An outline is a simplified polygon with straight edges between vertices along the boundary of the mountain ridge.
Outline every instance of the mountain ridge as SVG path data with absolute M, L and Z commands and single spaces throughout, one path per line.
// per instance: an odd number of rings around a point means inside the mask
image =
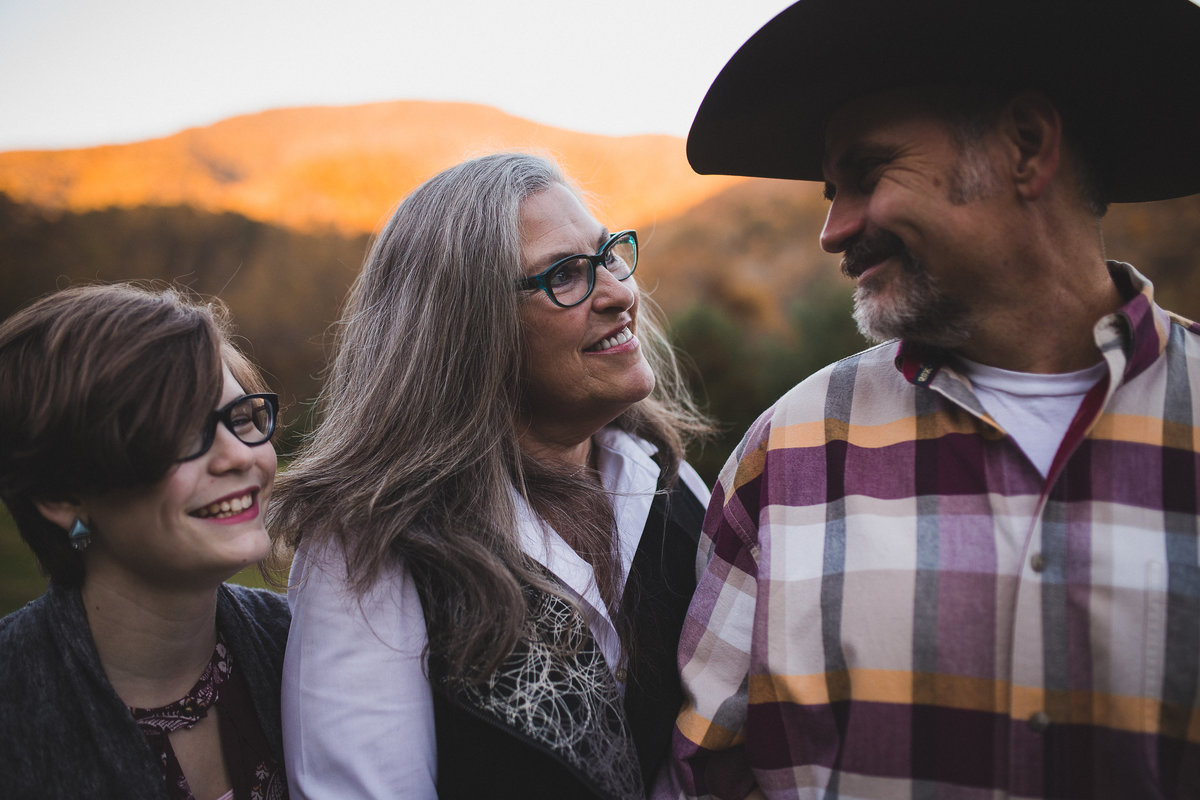
M 587 191 L 598 214 L 617 227 L 640 226 L 679 213 L 745 179 L 695 175 L 687 165 L 682 138 L 658 134 L 617 137 L 580 133 L 526 120 L 487 106 L 451 102 L 400 100 L 347 106 L 310 106 L 274 109 L 235 117 L 138 142 L 59 150 L 17 150 L 0 153 L 0 190 L 16 201 L 51 210 L 87 211 L 110 207 L 189 205 L 210 212 L 232 211 L 253 219 L 308 232 L 332 229 L 348 235 L 378 230 L 396 203 L 422 180 L 466 158 L 505 149 L 542 152 L 558 160 L 566 173 Z

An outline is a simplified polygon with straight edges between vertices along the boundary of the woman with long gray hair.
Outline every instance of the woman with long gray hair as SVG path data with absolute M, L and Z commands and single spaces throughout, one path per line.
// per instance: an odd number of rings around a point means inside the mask
M 666 754 L 681 696 L 675 658 L 680 628 L 693 587 L 696 544 L 708 490 L 683 458 L 685 441 L 708 430 L 683 388 L 673 355 L 633 278 L 639 251 L 636 231 L 608 231 L 589 212 L 555 165 L 531 154 L 498 154 L 465 162 L 430 179 L 402 202 L 365 261 L 344 312 L 315 430 L 279 484 L 271 521 L 296 550 L 289 594 L 293 613 L 284 676 L 285 749 L 290 783 L 297 797 L 629 798 L 642 796 Z

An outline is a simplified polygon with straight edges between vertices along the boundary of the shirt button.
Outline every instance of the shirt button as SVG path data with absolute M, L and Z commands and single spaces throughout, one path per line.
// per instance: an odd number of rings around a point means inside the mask
M 615 678 L 621 683 L 627 682 L 628 676 L 627 670 L 623 667 L 619 667 L 615 673 Z
M 1046 731 L 1051 724 L 1051 720 L 1048 714 L 1043 711 L 1037 711 L 1029 718 L 1028 723 L 1030 729 L 1035 733 L 1042 733 Z
M 1045 569 L 1046 563 L 1044 555 L 1040 552 L 1032 555 L 1030 559 L 1030 565 L 1034 572 L 1040 573 Z

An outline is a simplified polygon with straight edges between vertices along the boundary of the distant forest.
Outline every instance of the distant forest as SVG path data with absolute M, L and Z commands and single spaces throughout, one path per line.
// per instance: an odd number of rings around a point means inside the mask
M 641 229 L 645 258 L 638 277 L 667 313 L 674 341 L 687 358 L 698 391 L 723 432 L 691 459 L 709 482 L 750 422 L 788 387 L 822 366 L 865 346 L 850 318 L 850 285 L 837 274 L 836 259 L 820 252 L 816 242 L 825 207 L 813 185 L 779 181 L 750 181 L 733 187 L 678 216 Z M 5 316 L 35 297 L 73 283 L 133 279 L 181 283 L 203 294 L 220 295 L 230 306 L 246 344 L 284 400 L 288 426 L 279 448 L 285 455 L 310 424 L 311 401 L 319 389 L 329 330 L 368 247 L 369 236 L 298 232 L 229 213 L 211 214 L 184 207 L 146 207 L 85 212 L 49 212 L 0 196 L 0 316 Z M 1200 316 L 1200 196 L 1167 202 L 1113 207 L 1104 225 L 1109 257 L 1130 261 L 1155 282 L 1160 303 L 1185 316 Z

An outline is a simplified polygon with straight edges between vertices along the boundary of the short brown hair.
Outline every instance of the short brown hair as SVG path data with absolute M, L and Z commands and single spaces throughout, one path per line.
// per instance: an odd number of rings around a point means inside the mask
M 65 532 L 39 514 L 34 501 L 72 500 L 78 496 L 152 485 L 166 475 L 187 440 L 218 402 L 222 388 L 222 363 L 226 363 L 247 392 L 261 391 L 262 379 L 256 368 L 229 342 L 230 322 L 226 307 L 218 300 L 201 300 L 182 289 L 123 284 L 75 286 L 37 300 L 0 324 L 0 495 L 44 570 L 56 581 L 76 586 L 84 579 L 81 555 L 70 548 Z

